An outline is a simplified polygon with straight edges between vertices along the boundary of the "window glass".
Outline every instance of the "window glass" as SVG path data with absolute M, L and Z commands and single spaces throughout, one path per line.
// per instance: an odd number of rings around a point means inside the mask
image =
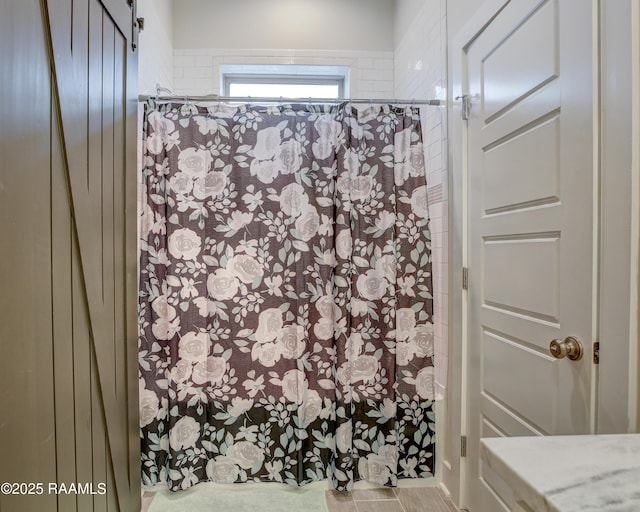
M 239 78 L 238 82 L 229 81 L 229 89 L 228 96 L 274 97 L 297 98 L 305 98 L 309 97 L 318 98 L 336 98 L 340 97 L 340 88 L 339 84 L 325 84 L 303 83 L 292 84 L 288 83 L 242 83 Z

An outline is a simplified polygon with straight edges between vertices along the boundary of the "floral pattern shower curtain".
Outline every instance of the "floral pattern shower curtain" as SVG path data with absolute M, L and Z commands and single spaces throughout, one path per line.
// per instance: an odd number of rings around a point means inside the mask
M 139 309 L 141 428 L 144 485 L 164 482 L 174 491 L 205 481 L 231 482 L 270 481 L 300 485 L 329 477 L 338 490 L 350 489 L 354 481 L 365 480 L 393 487 L 399 478 L 431 477 L 434 468 L 433 351 L 430 238 L 421 130 L 418 109 L 381 106 L 359 112 L 349 106 L 288 105 L 280 107 L 164 105 L 148 104 L 145 118 Z

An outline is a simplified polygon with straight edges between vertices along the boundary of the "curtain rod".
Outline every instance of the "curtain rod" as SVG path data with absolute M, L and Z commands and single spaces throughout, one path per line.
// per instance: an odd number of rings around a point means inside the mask
M 389 99 L 339 98 L 294 98 L 254 97 L 248 96 L 244 97 L 224 96 L 213 95 L 196 96 L 188 95 L 168 95 L 163 96 L 155 95 L 141 95 L 137 98 L 141 103 L 151 99 L 158 101 L 180 101 L 187 102 L 192 101 L 217 102 L 221 101 L 235 103 L 284 103 L 288 104 L 327 103 L 331 104 L 335 103 L 370 104 L 396 104 L 417 105 L 440 106 L 444 105 L 443 101 L 435 99 L 426 100 L 406 99 Z

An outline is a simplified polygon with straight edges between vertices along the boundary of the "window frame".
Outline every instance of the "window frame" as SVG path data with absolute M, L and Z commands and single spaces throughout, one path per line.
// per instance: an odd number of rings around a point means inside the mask
M 346 76 L 334 74 L 329 75 L 309 74 L 295 74 L 267 73 L 251 73 L 233 72 L 223 74 L 223 96 L 232 96 L 230 93 L 230 88 L 233 83 L 252 84 L 272 84 L 295 85 L 338 85 L 338 94 L 337 98 L 345 98 Z M 335 99 L 333 98 L 327 97 L 327 99 Z M 274 98 L 279 98 L 275 95 Z

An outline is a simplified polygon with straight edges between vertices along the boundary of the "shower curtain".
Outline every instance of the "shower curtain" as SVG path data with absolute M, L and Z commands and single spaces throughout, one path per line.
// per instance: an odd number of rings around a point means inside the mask
M 432 477 L 434 465 L 433 338 L 429 220 L 419 109 L 382 106 L 359 111 L 348 105 L 283 105 L 274 107 L 174 104 L 154 105 L 152 101 L 145 107 L 139 308 L 140 402 L 143 484 L 165 483 L 175 491 L 207 480 L 223 483 L 269 481 L 298 485 L 329 478 L 337 490 L 349 490 L 358 479 L 394 487 L 399 478 Z

